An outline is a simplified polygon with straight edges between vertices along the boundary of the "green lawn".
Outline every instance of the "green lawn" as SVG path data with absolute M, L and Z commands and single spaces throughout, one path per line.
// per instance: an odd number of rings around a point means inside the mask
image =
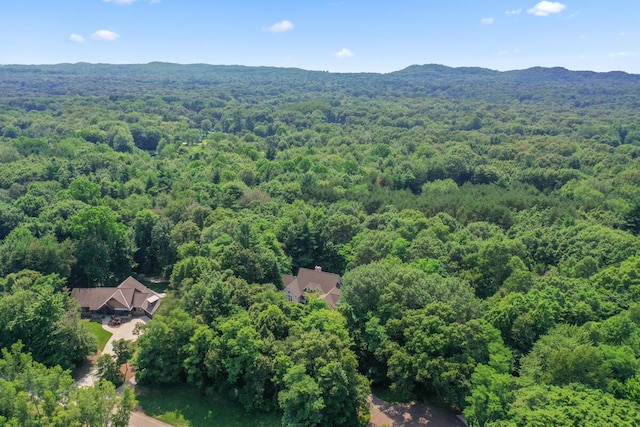
M 97 322 L 92 322 L 87 320 L 86 323 L 89 330 L 96 336 L 98 344 L 98 350 L 101 351 L 103 350 L 106 344 L 112 335 L 112 333 L 107 331 L 103 329 L 101 324 Z
M 383 400 L 387 402 L 395 405 L 396 404 L 406 403 L 407 399 L 402 397 L 399 393 L 395 393 L 386 386 L 381 386 L 373 386 L 371 391 L 374 395 Z
M 272 414 L 248 413 L 236 403 L 221 396 L 204 396 L 198 390 L 188 387 L 161 387 L 157 388 L 138 386 L 136 388 L 137 398 L 142 409 L 146 414 L 169 424 L 180 427 L 272 427 L 281 425 L 280 416 Z

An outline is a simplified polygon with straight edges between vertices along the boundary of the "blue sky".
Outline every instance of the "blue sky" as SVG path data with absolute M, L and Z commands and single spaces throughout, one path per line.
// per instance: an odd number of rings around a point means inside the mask
M 521 0 L 319 0 L 236 0 L 0 0 L 0 64 L 45 64 L 66 62 L 139 63 L 158 61 L 185 63 L 260 65 L 346 72 L 390 72 L 415 64 L 437 63 L 452 66 L 477 66 L 501 70 L 520 69 L 535 66 L 562 66 L 570 69 L 602 71 L 619 70 L 640 74 L 640 0 L 571 0 L 551 1 Z

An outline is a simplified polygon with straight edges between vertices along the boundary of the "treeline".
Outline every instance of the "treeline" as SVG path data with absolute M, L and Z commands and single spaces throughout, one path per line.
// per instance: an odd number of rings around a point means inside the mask
M 170 276 L 172 298 L 141 338 L 137 358 L 138 380 L 163 384 L 186 381 L 208 393 L 228 391 L 245 409 L 280 412 L 285 425 L 357 425 L 365 420 L 368 385 L 388 388 L 401 398 L 433 401 L 464 412 L 473 425 L 635 425 L 639 411 L 638 270 L 640 215 L 640 128 L 638 117 L 639 77 L 620 73 L 576 73 L 561 69 L 533 69 L 507 73 L 420 65 L 390 74 L 338 74 L 267 68 L 190 66 L 157 63 L 137 66 L 64 65 L 60 66 L 0 66 L 0 274 L 2 347 L 21 340 L 38 362 L 71 367 L 94 348 L 64 287 L 114 285 L 131 273 Z M 343 276 L 342 301 L 333 313 L 316 300 L 304 307 L 285 302 L 280 276 L 317 265 Z
M 314 301 L 305 306 L 288 302 L 281 291 L 272 286 L 250 285 L 245 281 L 209 270 L 195 277 L 195 283 L 182 285 L 179 300 L 148 324 L 138 343 L 136 380 L 142 384 L 162 385 L 187 382 L 207 393 L 224 393 L 236 400 L 247 410 L 265 412 L 280 411 L 283 425 L 359 426 L 367 423 L 369 415 L 366 397 L 369 392 L 369 382 L 358 370 L 358 364 L 344 316 L 329 309 L 324 302 Z
M 49 427 L 67 427 L 100 426 L 125 427 L 129 425 L 129 418 L 136 402 L 133 391 L 126 386 L 121 394 L 116 393 L 115 387 L 110 382 L 100 381 L 89 388 L 77 388 L 70 374 L 57 366 L 49 368 L 33 360 L 29 354 L 25 354 L 21 341 L 8 348 L 2 348 L 0 356 L 0 425 L 10 427 L 36 426 Z

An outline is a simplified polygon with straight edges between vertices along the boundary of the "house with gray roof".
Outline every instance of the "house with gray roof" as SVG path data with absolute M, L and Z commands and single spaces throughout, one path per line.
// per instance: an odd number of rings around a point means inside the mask
M 132 277 L 130 276 L 116 287 L 88 288 L 76 288 L 72 290 L 71 295 L 75 298 L 82 310 L 82 316 L 88 317 L 94 314 L 117 315 L 126 315 L 141 316 L 145 315 L 151 318 L 160 305 L 162 299 L 165 295 L 153 291 Z
M 318 292 L 319 294 L 318 298 L 327 302 L 328 306 L 333 310 L 341 296 L 341 277 L 337 274 L 322 271 L 321 267 L 317 266 L 314 269 L 300 268 L 297 276 L 287 275 L 282 275 L 282 279 L 285 287 L 284 291 L 288 300 L 301 303 L 307 303 L 305 293 Z

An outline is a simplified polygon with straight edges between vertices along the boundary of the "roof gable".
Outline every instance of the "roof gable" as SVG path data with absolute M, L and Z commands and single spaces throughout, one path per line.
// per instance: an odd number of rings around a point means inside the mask
M 339 275 L 318 270 L 304 268 L 300 268 L 298 272 L 297 279 L 302 289 L 307 289 L 320 291 L 326 293 L 330 291 L 337 286 L 338 288 L 341 283 L 341 279 Z
M 145 286 L 140 282 L 131 276 L 129 277 L 119 284 L 117 288 L 122 289 L 133 289 L 145 293 L 156 293 Z
M 289 291 L 295 298 L 299 298 L 304 294 L 304 290 L 301 287 L 297 279 L 294 278 L 286 287 L 285 290 L 289 290 Z
M 327 293 L 319 296 L 320 297 L 318 298 L 323 300 L 328 304 L 331 309 L 335 309 L 335 307 L 339 299 L 340 299 L 341 293 L 340 289 L 336 287 Z
M 283 274 L 281 276 L 284 286 L 286 287 L 292 282 L 296 279 L 296 277 L 291 275 L 287 275 Z
M 111 301 L 113 305 L 131 310 L 135 308 L 140 308 L 145 310 L 151 314 L 156 311 L 160 304 L 160 300 L 163 296 L 148 288 L 134 278 L 130 276 L 115 288 L 111 287 L 99 288 L 76 288 L 72 290 L 72 295 L 81 307 L 85 307 L 92 311 L 97 311 L 101 309 Z
M 108 302 L 113 300 L 120 304 L 123 308 L 130 310 L 131 308 L 131 299 L 132 295 L 129 291 L 128 294 L 130 295 L 125 295 L 120 289 L 116 288 L 112 295 L 107 302 L 108 304 Z M 129 298 L 126 297 L 129 296 Z
M 340 289 L 341 283 L 341 279 L 338 274 L 323 272 L 318 268 L 314 269 L 300 268 L 298 272 L 298 276 L 282 275 L 283 282 L 285 283 L 285 291 L 292 295 L 297 301 L 307 292 L 320 292 L 319 298 L 327 302 L 328 306 L 333 309 L 340 298 L 341 293 Z

